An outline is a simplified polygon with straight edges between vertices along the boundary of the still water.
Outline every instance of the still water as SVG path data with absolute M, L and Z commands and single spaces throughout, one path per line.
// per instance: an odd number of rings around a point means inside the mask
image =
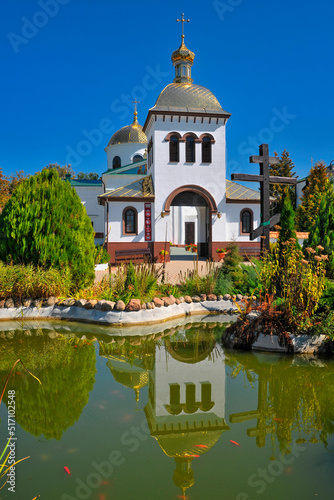
M 170 500 L 181 498 L 194 500 L 303 499 L 332 499 L 334 494 L 334 362 L 329 359 L 234 352 L 223 349 L 219 341 L 224 327 L 212 319 L 182 324 L 170 330 L 155 327 L 153 335 L 111 336 L 113 330 L 60 322 L 11 324 L 0 331 L 0 390 L 12 365 L 18 357 L 42 381 L 41 386 L 19 364 L 6 390 L 15 389 L 16 411 L 16 458 L 31 456 L 16 467 L 15 493 L 8 491 L 8 484 L 0 492 L 0 499 L 31 500 L 37 497 L 43 500 L 133 500 Z M 0 455 L 8 437 L 7 391 L 0 409 Z

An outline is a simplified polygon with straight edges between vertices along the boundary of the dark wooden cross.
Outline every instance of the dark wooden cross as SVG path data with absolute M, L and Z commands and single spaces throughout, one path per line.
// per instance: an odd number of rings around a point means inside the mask
M 268 382 L 263 376 L 259 376 L 258 395 L 258 405 L 257 410 L 233 414 L 231 414 L 229 419 L 232 424 L 239 423 L 254 419 L 257 419 L 257 425 L 253 428 L 247 429 L 247 435 L 251 437 L 256 437 L 256 443 L 258 447 L 264 447 L 266 442 L 266 435 L 275 432 L 275 426 L 271 425 L 267 426 L 266 422 L 266 418 L 268 411 L 267 392 Z
M 249 159 L 250 163 L 259 163 L 260 167 L 260 175 L 244 174 L 232 174 L 230 179 L 234 180 L 256 182 L 260 182 L 261 225 L 250 233 L 250 240 L 253 240 L 261 235 L 261 253 L 262 255 L 269 250 L 270 236 L 269 237 L 270 229 L 278 223 L 280 219 L 280 214 L 277 214 L 270 218 L 270 184 L 290 184 L 295 185 L 298 179 L 289 177 L 270 176 L 269 171 L 269 166 L 280 162 L 279 157 L 269 157 L 269 151 L 268 144 L 263 144 L 259 146 L 259 156 L 251 156 Z

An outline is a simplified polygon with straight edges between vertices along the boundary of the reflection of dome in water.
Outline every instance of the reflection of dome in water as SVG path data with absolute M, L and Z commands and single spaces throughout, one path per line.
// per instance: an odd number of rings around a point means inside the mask
M 209 449 L 213 447 L 224 431 L 230 429 L 226 424 L 226 428 L 210 431 L 201 431 L 201 430 L 182 433 L 174 433 L 170 432 L 169 434 L 161 435 L 155 437 L 165 454 L 170 457 L 179 458 L 187 458 L 187 456 L 195 454 L 200 455 L 204 454 L 209 451 Z M 195 445 L 207 446 L 203 448 Z
M 185 459 L 176 459 L 176 468 L 173 475 L 173 480 L 174 484 L 182 489 L 183 497 L 185 494 L 186 489 L 190 488 L 195 482 L 194 473 L 191 467 L 191 458 Z
M 193 364 L 204 360 L 209 357 L 215 346 L 216 341 L 213 335 L 211 336 L 196 335 L 189 341 L 178 339 L 172 340 L 170 339 L 166 340 L 166 346 L 167 350 L 172 357 L 176 360 L 184 363 Z
M 139 401 L 139 393 L 140 389 L 148 384 L 149 376 L 148 371 L 141 367 L 134 364 L 136 361 L 136 359 L 132 365 L 124 356 L 108 356 L 108 360 L 107 364 L 116 382 L 117 382 L 128 388 L 134 389 L 136 396 L 136 401 Z M 137 360 L 139 364 L 141 360 Z
M 191 455 L 202 455 L 208 452 L 215 444 L 219 439 L 221 435 L 224 431 L 229 429 L 226 424 L 226 428 L 210 431 L 195 431 L 183 433 L 171 433 L 163 435 L 155 436 L 160 446 L 166 455 L 175 459 L 176 467 L 173 476 L 173 481 L 175 485 L 181 488 L 184 496 L 186 489 L 191 487 L 195 483 L 194 474 L 191 465 L 193 458 Z

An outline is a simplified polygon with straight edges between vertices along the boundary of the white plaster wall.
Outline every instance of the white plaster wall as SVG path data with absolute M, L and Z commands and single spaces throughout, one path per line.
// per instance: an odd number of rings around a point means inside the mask
M 180 402 L 185 404 L 186 396 L 186 388 L 185 384 L 191 382 L 195 384 L 196 388 L 196 401 L 201 401 L 201 383 L 206 382 L 211 383 L 212 391 L 212 400 L 215 404 L 210 412 L 215 414 L 221 418 L 225 418 L 226 378 L 225 372 L 224 353 L 221 347 L 217 345 L 216 348 L 219 355 L 215 356 L 215 361 L 208 358 L 195 364 L 183 363 L 174 359 L 163 346 L 156 348 L 155 355 L 155 366 L 154 370 L 155 386 L 155 391 L 159 396 L 159 400 L 156 409 L 156 417 L 169 416 L 169 414 L 163 405 L 170 405 L 170 384 L 180 384 Z M 199 409 L 196 413 L 207 414 Z M 184 415 L 183 410 L 180 415 Z
M 240 214 L 243 209 L 247 208 L 253 212 L 253 227 L 254 229 L 258 227 L 260 223 L 260 204 L 243 204 L 239 203 L 233 204 L 227 203 L 229 204 L 225 204 L 226 208 L 225 217 L 224 214 L 221 220 L 225 220 L 225 231 L 226 239 L 221 241 L 230 241 L 232 240 L 248 242 L 249 241 L 249 235 L 241 235 Z M 257 239 L 252 241 L 260 241 L 260 238 Z
M 144 202 L 139 202 L 132 201 L 128 202 L 109 202 L 109 227 L 108 242 L 120 242 L 124 243 L 129 242 L 145 242 L 144 225 Z M 138 234 L 134 236 L 128 235 L 123 235 L 123 226 L 122 219 L 124 207 L 125 208 L 130 206 L 136 208 L 138 215 Z
M 136 154 L 140 154 L 143 156 L 148 145 L 141 143 L 121 143 L 123 144 L 118 144 L 106 147 L 105 149 L 107 156 L 108 169 L 112 169 L 113 159 L 115 156 L 119 156 L 121 159 L 121 166 L 124 166 L 133 163 L 133 158 Z
M 104 225 L 104 207 L 98 204 L 98 195 L 103 194 L 103 186 L 74 186 L 77 193 L 86 209 L 88 215 L 93 223 L 94 228 L 95 232 L 100 232 L 104 233 L 105 228 Z
M 297 207 L 301 204 L 301 200 L 303 193 L 303 191 L 302 191 L 306 184 L 306 180 L 302 180 L 298 182 L 296 186 L 296 203 Z
M 137 174 L 126 174 L 112 175 L 108 175 L 108 173 L 104 173 L 102 177 L 102 181 L 103 181 L 106 187 L 106 191 L 118 188 L 137 181 L 140 180 L 145 177 L 145 175 L 141 176 Z
M 216 124 L 217 119 L 212 119 L 209 125 L 209 118 L 205 118 L 201 124 L 202 119 L 197 117 L 194 124 L 194 117 L 189 116 L 186 123 L 186 117 L 182 117 L 180 122 L 174 116 L 172 122 L 170 116 L 166 116 L 164 122 L 162 116 L 158 116 L 147 131 L 148 138 L 153 137 L 154 148 L 153 157 L 153 173 L 154 179 L 156 212 L 161 213 L 168 195 L 179 186 L 190 184 L 201 186 L 211 193 L 215 200 L 219 211 L 223 211 L 226 186 L 225 155 L 225 120 L 220 118 Z M 196 162 L 191 164 L 185 163 L 185 143 L 180 143 L 180 163 L 169 163 L 169 142 L 164 141 L 166 136 L 172 130 L 182 135 L 187 132 L 192 132 L 199 136 L 204 133 L 208 133 L 214 136 L 216 142 L 212 146 L 212 163 L 208 165 L 201 162 L 201 144 L 196 142 Z M 165 219 L 158 218 L 156 228 L 156 240 L 163 241 L 165 236 L 166 221 L 171 217 L 167 215 Z M 217 231 L 213 232 L 214 241 L 218 241 L 222 238 L 215 235 L 224 233 L 224 224 L 220 219 L 217 225 Z M 168 229 L 168 239 L 172 239 L 173 233 L 173 221 L 169 220 Z

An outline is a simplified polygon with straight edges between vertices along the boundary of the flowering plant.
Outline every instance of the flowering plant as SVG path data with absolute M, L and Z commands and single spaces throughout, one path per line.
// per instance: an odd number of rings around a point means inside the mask
M 170 253 L 166 250 L 161 249 L 159 253 L 161 254 L 159 255 L 167 255 Z
M 227 250 L 223 248 L 218 248 L 217 250 L 216 248 L 216 253 L 223 253 L 223 254 L 227 253 Z

